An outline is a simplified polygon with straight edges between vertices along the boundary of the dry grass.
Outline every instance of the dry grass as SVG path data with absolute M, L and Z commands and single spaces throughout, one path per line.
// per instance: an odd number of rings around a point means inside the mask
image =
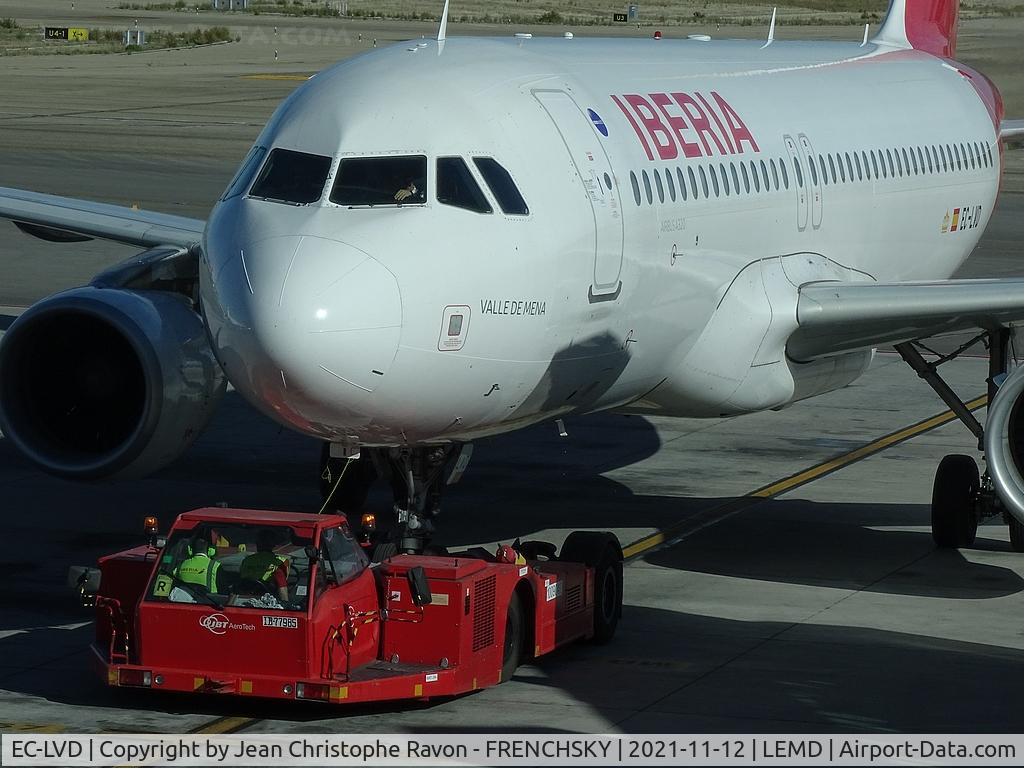
M 83 43 L 71 41 L 43 40 L 41 28 L 27 28 L 8 24 L 6 19 L 0 21 L 0 55 L 45 55 L 54 54 L 73 55 L 122 53 L 126 52 L 121 31 L 108 29 L 89 29 L 89 42 Z M 128 52 L 148 51 L 226 42 L 233 39 L 229 30 L 225 27 L 220 26 L 206 29 L 197 29 L 178 33 L 162 30 L 156 30 L 148 33 L 146 43 L 143 47 L 131 46 Z

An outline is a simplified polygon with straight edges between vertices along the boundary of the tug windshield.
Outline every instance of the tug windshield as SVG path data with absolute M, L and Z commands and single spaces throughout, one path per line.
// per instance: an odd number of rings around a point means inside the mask
M 235 607 L 274 610 L 305 611 L 309 601 L 311 564 L 305 548 L 313 542 L 286 525 L 201 523 L 191 530 L 175 531 L 162 552 L 160 562 L 145 596 L 148 601 L 204 604 L 219 607 Z

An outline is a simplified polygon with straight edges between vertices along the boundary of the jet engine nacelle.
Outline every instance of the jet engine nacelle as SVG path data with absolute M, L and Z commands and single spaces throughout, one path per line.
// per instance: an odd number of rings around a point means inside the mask
M 1024 367 L 1020 367 L 1011 373 L 1003 382 L 989 406 L 984 438 L 984 446 L 989 474 L 999 497 L 1008 511 L 1024 525 Z
M 145 475 L 170 463 L 190 445 L 208 423 L 227 383 L 210 347 L 203 322 L 185 297 L 162 291 L 137 291 L 89 286 L 58 293 L 32 306 L 14 322 L 0 343 L 0 430 L 29 458 L 49 473 L 75 480 L 120 479 Z

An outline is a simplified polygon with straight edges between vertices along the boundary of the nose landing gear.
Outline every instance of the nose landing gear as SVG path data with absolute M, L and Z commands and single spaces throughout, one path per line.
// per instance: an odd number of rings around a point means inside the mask
M 382 525 L 374 559 L 382 559 L 399 551 L 416 554 L 426 552 L 435 530 L 434 521 L 440 513 L 440 502 L 444 487 L 459 481 L 472 455 L 472 444 L 389 448 L 363 448 L 356 458 L 336 458 L 331 456 L 330 444 L 325 444 L 321 458 L 321 491 L 325 507 L 337 508 L 355 520 L 365 504 L 372 484 L 378 477 L 389 477 L 393 498 L 394 525 Z

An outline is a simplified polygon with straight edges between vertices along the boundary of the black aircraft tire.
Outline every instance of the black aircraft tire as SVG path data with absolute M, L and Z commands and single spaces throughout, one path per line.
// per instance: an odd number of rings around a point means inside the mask
M 939 463 L 934 480 L 931 513 L 932 535 L 936 545 L 941 548 L 960 548 L 972 545 L 976 536 L 978 522 L 974 508 L 974 501 L 980 486 L 978 466 L 973 457 L 965 455 L 948 455 Z
M 513 676 L 519 665 L 522 652 L 524 630 L 525 626 L 521 601 L 518 593 L 513 592 L 508 607 L 506 621 L 505 633 L 503 641 L 503 657 L 500 682 L 505 682 Z
M 398 553 L 398 546 L 396 542 L 392 541 L 381 541 L 374 546 L 371 557 L 371 562 L 378 563 L 383 562 Z

